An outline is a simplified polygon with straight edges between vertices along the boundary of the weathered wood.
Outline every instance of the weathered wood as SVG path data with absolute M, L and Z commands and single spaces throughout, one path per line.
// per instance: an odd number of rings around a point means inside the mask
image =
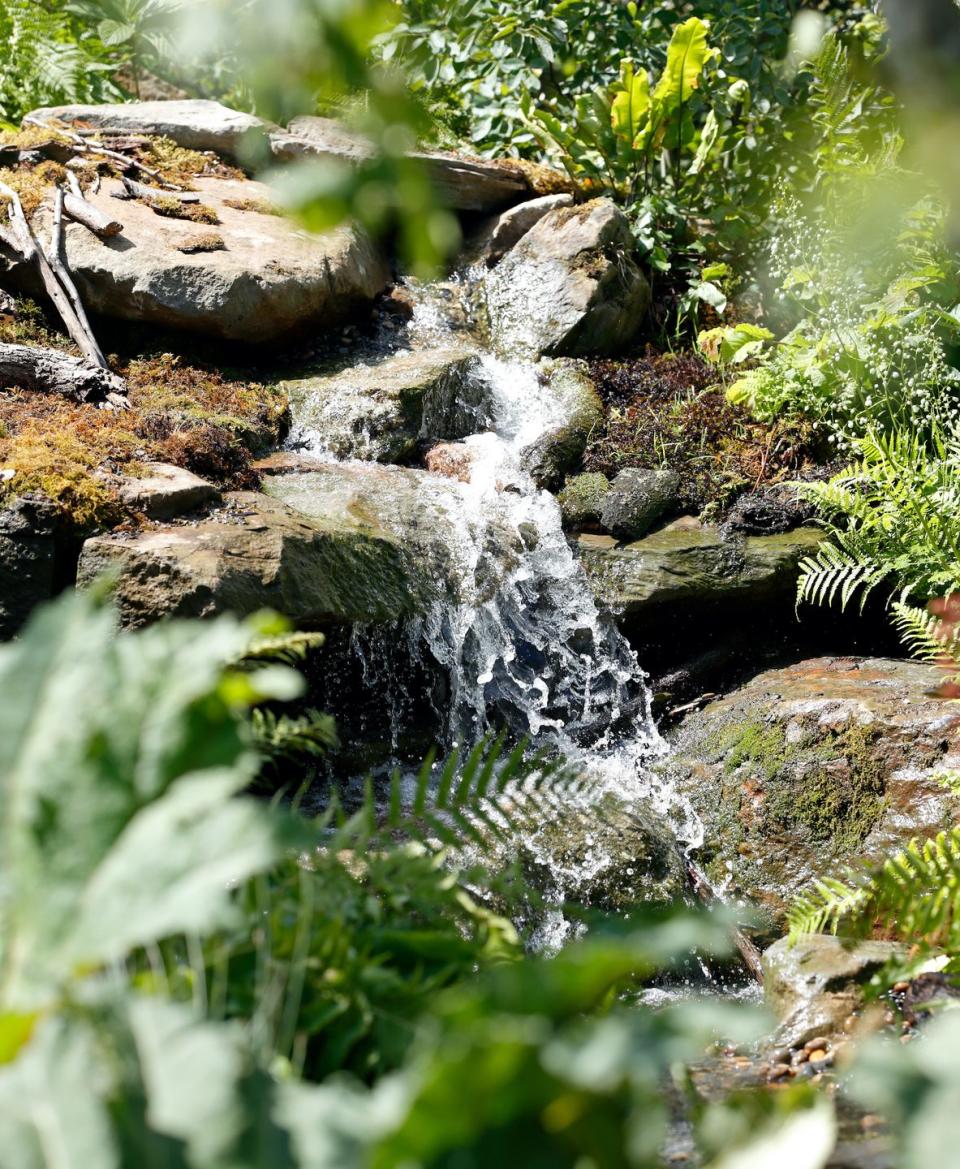
M 64 203 L 64 194 L 62 188 L 57 187 L 56 191 L 51 240 L 51 244 L 46 259 L 67 296 L 86 343 L 77 342 L 83 353 L 104 369 L 110 368 L 98 344 L 86 314 L 83 303 L 62 253 L 63 232 L 62 223 Z
M 125 384 L 121 378 L 108 370 L 86 361 L 49 349 L 13 344 L 0 343 L 0 385 L 21 387 L 27 389 L 59 394 L 79 402 L 122 409 L 127 408 Z
M 163 190 L 139 183 L 126 176 L 121 176 L 125 194 L 116 193 L 114 197 L 121 199 L 140 199 L 150 202 L 160 199 L 175 199 L 182 203 L 200 203 L 200 193 Z
M 67 137 L 75 149 L 83 153 L 98 154 L 121 164 L 126 168 L 134 168 L 156 181 L 166 185 L 166 181 L 160 172 L 125 154 L 88 141 L 78 133 L 68 130 L 61 126 L 53 126 L 41 119 L 29 117 L 23 118 L 23 125 L 35 125 Z
M 761 986 L 764 982 L 760 951 L 739 928 L 733 926 L 732 933 L 734 943 L 748 972 Z M 704 905 L 711 906 L 721 902 L 705 874 L 689 858 L 684 857 L 689 883 L 693 892 Z
M 46 291 L 57 310 L 71 338 L 88 360 L 106 370 L 108 365 L 93 335 L 72 281 L 68 274 L 64 283 L 33 235 L 16 191 L 0 181 L 0 194 L 9 200 L 8 212 L 12 234 L 17 249 L 26 261 L 35 263 Z M 66 272 L 57 256 L 56 262 L 60 272 Z M 57 212 L 55 207 L 55 225 Z
M 67 174 L 70 191 L 64 198 L 64 212 L 71 219 L 81 224 L 100 238 L 113 238 L 124 229 L 120 220 L 113 219 L 98 208 L 89 203 L 84 197 L 76 176 L 68 169 Z

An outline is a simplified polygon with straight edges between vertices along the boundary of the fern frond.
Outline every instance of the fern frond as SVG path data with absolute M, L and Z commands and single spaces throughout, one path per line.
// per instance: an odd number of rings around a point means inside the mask
M 291 632 L 255 638 L 234 665 L 246 665 L 259 664 L 267 661 L 294 666 L 305 660 L 309 652 L 322 646 L 326 637 L 320 632 Z
M 960 630 L 954 630 L 947 638 L 943 634 L 943 621 L 927 611 L 898 601 L 892 608 L 893 620 L 904 646 L 911 655 L 922 660 L 942 664 L 947 661 L 952 661 L 960 671 Z
M 956 951 L 960 942 L 960 827 L 955 827 L 927 841 L 913 840 L 907 847 L 861 878 L 852 878 L 848 884 L 834 879 L 818 881 L 811 891 L 799 897 L 787 916 L 792 936 L 807 932 L 837 931 L 843 925 L 844 932 L 865 933 L 877 926 L 908 943 L 943 947 L 949 952 Z
M 338 821 L 333 848 L 368 847 L 373 839 L 405 837 L 431 848 L 435 843 L 452 848 L 502 841 L 537 826 L 584 795 L 588 782 L 561 761 L 549 760 L 541 752 L 528 757 L 525 744 L 519 744 L 504 758 L 504 740 L 502 735 L 496 739 L 484 738 L 466 756 L 459 748 L 452 750 L 439 770 L 431 753 L 415 777 L 394 771 L 385 794 L 379 800 L 372 784 L 368 784 L 359 808 L 348 818 L 338 809 L 330 818 Z
M 836 933 L 841 923 L 853 919 L 859 912 L 870 893 L 861 884 L 844 882 L 834 878 L 825 878 L 815 882 L 812 890 L 799 896 L 788 911 L 787 918 L 789 936 L 794 939 L 803 934 L 831 932 Z
M 256 708 L 251 712 L 250 725 L 251 744 L 264 756 L 272 760 L 297 758 L 307 756 L 318 756 L 337 746 L 338 741 L 333 718 L 313 710 L 300 717 L 292 717 L 263 708 Z

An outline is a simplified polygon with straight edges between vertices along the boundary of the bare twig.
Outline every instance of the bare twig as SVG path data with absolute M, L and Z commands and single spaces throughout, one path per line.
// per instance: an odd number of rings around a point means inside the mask
M 151 168 L 131 157 L 119 152 L 88 141 L 79 134 L 59 126 L 54 126 L 40 119 L 29 116 L 23 119 L 23 123 L 37 126 L 66 136 L 78 151 L 85 153 L 94 153 L 122 164 L 126 167 L 134 167 L 144 174 L 165 186 L 169 185 L 160 172 Z
M 175 199 L 182 203 L 199 203 L 201 198 L 200 193 L 156 189 L 137 182 L 126 176 L 121 176 L 125 194 L 117 193 L 113 196 L 119 199 L 141 199 L 150 202 L 162 199 Z
M 111 238 L 119 234 L 123 228 L 122 223 L 109 216 L 86 200 L 75 174 L 67 169 L 67 179 L 71 190 L 64 198 L 64 211 L 68 217 L 83 225 L 100 238 Z
M 764 980 L 760 951 L 741 929 L 733 927 L 732 931 L 734 943 L 747 970 L 756 981 L 762 985 Z M 690 887 L 699 900 L 709 907 L 720 900 L 705 874 L 686 856 L 685 863 Z
M 24 261 L 36 264 L 46 291 L 57 310 L 71 338 L 90 362 L 108 370 L 107 362 L 92 333 L 77 292 L 65 268 L 56 257 L 57 271 L 39 246 L 31 230 L 16 190 L 0 181 L 0 194 L 9 200 L 8 211 L 13 239 Z M 57 212 L 55 205 L 54 216 L 56 222 Z M 58 205 L 63 193 L 59 192 Z

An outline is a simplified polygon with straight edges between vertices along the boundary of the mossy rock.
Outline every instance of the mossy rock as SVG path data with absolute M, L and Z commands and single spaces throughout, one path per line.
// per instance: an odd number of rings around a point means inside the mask
M 766 912 L 761 931 L 774 936 L 792 899 L 818 878 L 841 874 L 848 865 L 881 862 L 915 836 L 929 837 L 956 822 L 960 801 L 937 777 L 960 764 L 960 710 L 952 703 L 932 696 L 937 671 L 921 664 L 883 659 L 836 659 L 824 658 L 765 673 L 689 718 L 675 735 L 675 752 L 661 767 L 664 780 L 691 803 L 703 824 L 703 844 L 695 859 L 730 896 L 746 898 Z
M 564 528 L 568 530 L 576 531 L 591 530 L 599 525 L 604 502 L 610 486 L 609 481 L 605 475 L 595 472 L 576 475 L 568 479 L 564 487 L 558 496 Z

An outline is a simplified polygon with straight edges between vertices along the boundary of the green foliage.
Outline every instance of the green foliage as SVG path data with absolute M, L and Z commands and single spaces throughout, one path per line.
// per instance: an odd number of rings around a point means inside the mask
M 183 6 L 184 0 L 69 0 L 65 8 L 81 25 L 93 31 L 114 62 L 128 66 L 132 75 L 134 95 L 139 98 L 141 77 L 144 70 L 161 68 L 174 54 L 171 36 L 175 14 Z
M 878 927 L 926 952 L 938 947 L 954 957 L 960 949 L 960 828 L 953 828 L 930 840 L 915 840 L 876 868 L 864 873 L 849 872 L 841 879 L 818 880 L 791 908 L 789 918 L 791 935 L 828 931 L 864 936 Z
M 802 484 L 797 489 L 816 505 L 826 520 L 828 539 L 813 556 L 802 561 L 797 597 L 824 605 L 839 600 L 844 607 L 858 594 L 862 604 L 871 591 L 884 582 L 903 598 L 918 597 L 923 600 L 955 592 L 960 586 L 960 439 L 955 435 L 934 434 L 928 447 L 918 434 L 896 432 L 887 437 L 868 436 L 855 444 L 861 458 L 827 483 Z
M 5 48 L 0 63 L 0 122 L 16 123 L 29 109 L 71 102 L 100 102 L 120 99 L 122 93 L 110 78 L 113 67 L 101 43 L 77 35 L 66 16 L 63 4 L 42 4 L 34 0 L 0 0 L 0 42 Z

